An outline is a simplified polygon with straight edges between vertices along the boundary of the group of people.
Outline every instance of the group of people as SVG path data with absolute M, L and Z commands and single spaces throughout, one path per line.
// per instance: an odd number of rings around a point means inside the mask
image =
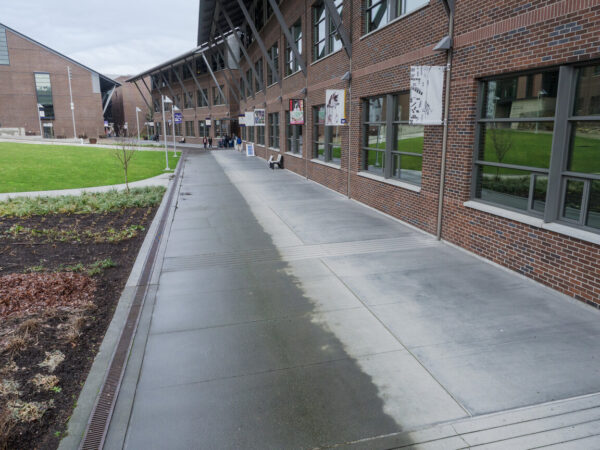
M 211 148 L 212 148 L 212 141 L 213 141 L 212 137 L 206 137 L 206 135 L 203 139 L 203 143 L 204 149 Z

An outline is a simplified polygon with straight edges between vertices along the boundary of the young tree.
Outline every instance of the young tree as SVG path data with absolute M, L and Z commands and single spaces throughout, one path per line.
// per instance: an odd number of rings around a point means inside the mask
M 512 139 L 512 134 L 510 129 L 504 130 L 497 128 L 497 124 L 493 124 L 491 128 L 488 130 L 498 163 L 502 163 L 506 155 L 511 148 L 513 144 Z M 499 173 L 500 169 L 498 166 L 496 169 L 496 179 L 499 179 Z
M 133 140 L 130 136 L 126 136 L 117 147 L 114 152 L 114 156 L 118 161 L 123 170 L 127 193 L 130 193 L 128 182 L 128 172 L 132 161 L 137 151 L 135 144 Z

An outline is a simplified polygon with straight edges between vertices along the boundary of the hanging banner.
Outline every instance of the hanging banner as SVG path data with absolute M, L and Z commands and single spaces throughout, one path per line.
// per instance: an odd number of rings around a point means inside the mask
M 265 126 L 265 109 L 255 109 L 254 112 L 254 125 L 257 126 Z
M 211 126 L 211 118 L 205 118 L 205 126 Z
M 346 94 L 345 90 L 326 90 L 325 102 L 326 109 L 325 126 L 333 126 L 344 125 L 346 124 L 345 111 Z
M 174 113 L 174 119 L 175 123 L 182 123 L 183 119 L 182 113 Z
M 246 126 L 245 118 L 245 114 L 239 114 L 238 117 L 238 123 L 240 127 Z
M 411 66 L 409 124 L 432 125 L 442 125 L 442 99 L 443 85 L 445 66 Z
M 245 114 L 245 122 L 246 126 L 254 126 L 254 112 L 252 111 L 246 111 Z
M 304 125 L 304 99 L 289 99 L 289 111 L 290 125 Z

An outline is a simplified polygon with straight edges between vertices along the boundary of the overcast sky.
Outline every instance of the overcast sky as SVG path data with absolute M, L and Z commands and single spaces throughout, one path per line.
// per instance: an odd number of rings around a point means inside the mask
M 0 0 L 0 22 L 85 65 L 105 75 L 134 75 L 195 47 L 197 34 L 199 0 L 142 1 L 122 0 L 42 0 Z

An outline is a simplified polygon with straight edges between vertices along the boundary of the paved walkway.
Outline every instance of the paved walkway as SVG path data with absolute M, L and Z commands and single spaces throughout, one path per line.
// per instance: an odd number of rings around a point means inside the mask
M 263 160 L 246 157 L 232 150 L 188 155 L 158 281 L 145 305 L 148 327 L 141 323 L 105 447 L 130 449 L 299 448 L 340 445 L 362 448 L 387 448 L 418 444 L 425 448 L 459 448 L 482 444 L 506 448 L 527 448 L 569 441 L 572 449 L 600 447 L 600 385 L 600 312 L 485 262 L 285 170 L 270 171 Z

